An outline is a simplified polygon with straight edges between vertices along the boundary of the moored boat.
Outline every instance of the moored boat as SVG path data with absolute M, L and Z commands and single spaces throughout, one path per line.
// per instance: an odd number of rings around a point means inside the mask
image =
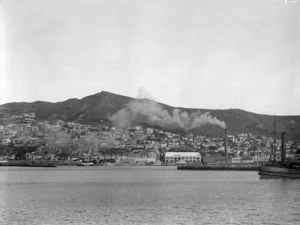
M 273 161 L 271 161 L 266 164 L 259 167 L 259 173 L 258 173 L 261 178 L 281 178 L 300 178 L 300 172 L 299 161 L 287 161 L 285 157 L 286 153 L 284 136 L 286 132 L 282 132 L 281 154 L 281 162 Z
M 258 175 L 259 174 L 261 178 L 273 178 L 271 177 L 277 178 L 275 177 L 281 178 L 279 177 L 286 178 L 300 178 L 300 170 L 296 168 L 279 167 L 271 166 L 265 165 L 267 166 L 260 166 Z
M 77 165 L 79 166 L 93 166 L 94 164 L 94 162 L 81 162 L 81 163 Z

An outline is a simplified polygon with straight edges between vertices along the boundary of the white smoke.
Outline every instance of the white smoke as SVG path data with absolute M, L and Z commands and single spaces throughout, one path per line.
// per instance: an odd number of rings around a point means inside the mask
M 71 139 L 69 134 L 65 133 L 59 126 L 54 126 L 47 123 L 44 123 L 43 125 L 45 133 L 54 135 L 55 137 L 55 142 L 60 144 L 64 144 L 68 142 Z
M 133 121 L 141 120 L 152 125 L 158 125 L 164 128 L 175 127 L 179 127 L 187 130 L 202 126 L 208 124 L 217 125 L 223 128 L 226 128 L 225 122 L 221 121 L 214 117 L 208 112 L 202 114 L 200 111 L 190 114 L 186 112 L 179 109 L 174 109 L 171 114 L 167 110 L 163 108 L 163 106 L 152 100 L 147 100 L 152 98 L 150 94 L 145 93 L 144 89 L 140 88 L 138 97 L 149 98 L 147 99 L 137 99 L 130 102 L 123 108 L 113 115 L 108 117 L 109 119 L 115 126 L 124 127 L 131 125 Z
M 154 97 L 142 87 L 141 86 L 138 90 L 137 98 L 142 99 L 147 99 L 156 101 L 158 100 L 154 99 Z
M 202 114 L 198 111 L 192 114 L 191 113 L 191 118 L 192 122 L 190 128 L 191 129 L 193 128 L 202 126 L 206 124 L 217 125 L 224 129 L 226 128 L 226 125 L 224 121 L 221 121 L 214 117 L 208 112 Z

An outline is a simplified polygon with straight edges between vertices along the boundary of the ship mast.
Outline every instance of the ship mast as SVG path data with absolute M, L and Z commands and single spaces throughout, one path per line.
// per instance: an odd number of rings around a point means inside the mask
M 277 150 L 276 145 L 276 118 L 274 115 L 274 131 L 273 136 L 274 134 L 273 140 L 274 138 L 273 143 L 273 159 L 275 162 L 276 158 L 276 148 Z
M 227 146 L 227 129 L 226 127 L 224 131 L 225 139 L 225 146 L 224 144 L 225 148 L 225 157 L 227 158 L 228 157 Z
M 285 136 L 286 132 L 282 132 L 282 136 L 281 151 L 281 162 L 284 163 L 285 163 L 286 157 L 286 151 L 285 140 Z

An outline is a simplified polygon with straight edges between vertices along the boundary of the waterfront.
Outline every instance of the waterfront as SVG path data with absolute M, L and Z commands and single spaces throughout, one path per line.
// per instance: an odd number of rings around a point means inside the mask
M 180 171 L 173 167 L 126 167 L 109 166 L 105 167 L 68 167 L 46 168 L 0 167 L 0 224 L 298 224 L 300 220 L 300 180 L 274 179 L 259 179 L 257 171 Z

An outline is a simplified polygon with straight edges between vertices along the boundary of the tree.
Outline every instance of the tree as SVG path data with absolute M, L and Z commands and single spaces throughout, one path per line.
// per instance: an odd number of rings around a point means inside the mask
M 20 147 L 14 147 L 13 152 L 15 156 L 15 159 L 20 160 L 24 160 L 26 159 L 25 154 L 29 152 L 28 148 L 24 146 Z
M 240 153 L 239 151 L 239 156 L 242 157 L 243 157 L 244 153 L 242 150 Z

